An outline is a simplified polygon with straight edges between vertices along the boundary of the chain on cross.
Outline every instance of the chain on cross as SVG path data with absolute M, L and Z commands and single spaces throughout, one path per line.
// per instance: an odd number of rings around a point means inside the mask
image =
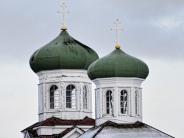
M 57 13 L 61 13 L 62 15 L 62 28 L 60 29 L 64 30 L 67 30 L 66 17 L 66 15 L 70 12 L 68 12 L 66 4 L 66 0 L 61 0 L 61 5 L 60 6 L 62 10 Z
M 115 23 L 114 21 L 115 27 L 110 30 L 114 30 L 116 33 L 116 40 L 115 38 L 116 48 L 120 49 L 118 48 L 120 48 L 119 35 L 119 34 L 123 29 L 120 27 L 121 23 L 119 19 L 116 19 Z

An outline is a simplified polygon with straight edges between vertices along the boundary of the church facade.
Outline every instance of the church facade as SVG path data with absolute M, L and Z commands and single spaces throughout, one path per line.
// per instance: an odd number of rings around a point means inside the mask
M 121 48 L 120 44 L 117 42 L 114 50 L 106 56 L 99 59 L 98 55 L 94 50 L 75 39 L 69 34 L 66 27 L 64 26 L 60 34 L 53 40 L 46 45 L 40 48 L 34 52 L 30 59 L 30 67 L 37 75 L 39 79 L 38 90 L 38 97 L 39 121 L 21 131 L 25 138 L 115 138 L 175 138 L 161 131 L 146 124 L 142 120 L 142 84 L 149 74 L 149 69 L 146 63 L 124 52 Z M 96 84 L 95 94 L 95 119 L 92 118 L 92 81 Z

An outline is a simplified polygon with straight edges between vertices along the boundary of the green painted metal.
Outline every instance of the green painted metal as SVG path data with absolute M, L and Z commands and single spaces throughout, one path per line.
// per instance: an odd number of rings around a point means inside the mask
M 120 77 L 134 77 L 139 78 L 146 79 L 149 73 L 149 69 L 147 65 L 142 61 L 138 59 L 127 54 L 120 49 L 115 49 L 113 52 L 106 56 L 102 58 L 97 60 L 89 66 L 88 71 L 88 75 L 91 80 L 93 80 L 99 78 Z
M 82 69 L 87 70 L 90 64 L 99 58 L 96 52 L 87 46 L 81 43 L 70 36 L 66 30 L 63 30 L 58 37 L 57 37 L 52 41 L 43 47 L 39 49 L 31 56 L 30 61 L 30 65 L 33 71 L 36 73 L 40 71 L 48 70 L 63 69 Z

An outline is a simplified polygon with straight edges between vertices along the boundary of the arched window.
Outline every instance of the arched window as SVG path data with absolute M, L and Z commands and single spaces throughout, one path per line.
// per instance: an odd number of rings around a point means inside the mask
M 138 98 L 138 91 L 135 91 L 135 114 L 138 115 L 139 115 L 139 107 L 138 104 L 139 106 L 138 100 L 139 96 Z
M 75 97 L 76 93 L 76 90 L 74 85 L 68 85 L 66 88 L 66 108 L 75 108 L 75 101 L 76 95 Z
M 88 95 L 87 86 L 84 86 L 83 89 L 83 108 L 86 109 L 88 108 Z
M 58 88 L 56 85 L 52 85 L 50 88 L 50 109 L 54 109 L 55 105 L 54 102 L 55 104 L 55 96 L 54 98 L 55 92 Z
M 128 108 L 127 106 L 128 104 L 128 94 L 126 90 L 122 90 L 120 93 L 120 108 L 121 114 L 127 114 L 128 109 L 127 111 Z
M 112 106 L 113 108 L 112 103 L 112 91 L 108 90 L 106 93 L 106 114 L 112 114 Z

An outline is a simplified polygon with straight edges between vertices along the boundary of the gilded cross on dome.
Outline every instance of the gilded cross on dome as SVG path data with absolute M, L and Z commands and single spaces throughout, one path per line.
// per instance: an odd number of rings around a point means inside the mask
M 64 30 L 67 30 L 66 19 L 66 15 L 70 13 L 69 12 L 67 9 L 66 2 L 66 0 L 61 0 L 61 6 L 60 4 L 61 10 L 61 11 L 57 12 L 62 14 L 62 28 L 60 29 Z
M 120 49 L 121 46 L 119 40 L 119 35 L 120 31 L 124 30 L 120 27 L 121 23 L 119 19 L 116 19 L 115 23 L 114 21 L 115 27 L 110 30 L 114 30 L 116 33 L 116 37 L 115 41 L 116 45 L 114 46 L 118 49 Z

